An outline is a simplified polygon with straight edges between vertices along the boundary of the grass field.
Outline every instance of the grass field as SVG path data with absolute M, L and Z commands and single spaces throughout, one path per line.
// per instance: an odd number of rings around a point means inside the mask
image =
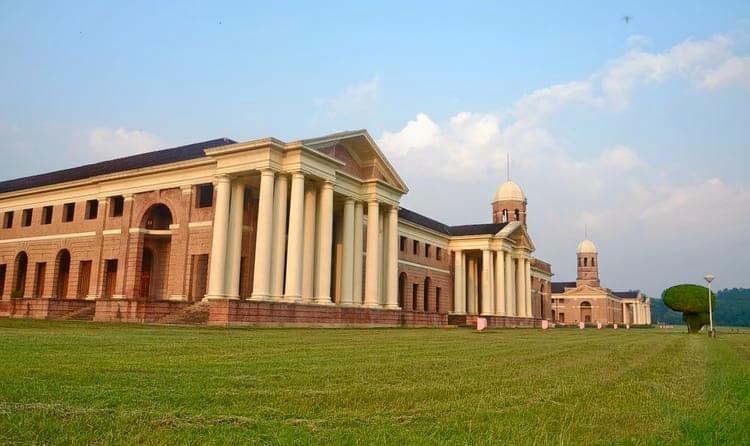
M 466 329 L 216 329 L 0 319 L 0 443 L 110 444 L 235 443 L 308 444 L 411 444 L 434 443 L 481 444 L 750 444 L 750 334 L 722 334 L 716 339 L 664 330 L 498 330 L 481 333 Z

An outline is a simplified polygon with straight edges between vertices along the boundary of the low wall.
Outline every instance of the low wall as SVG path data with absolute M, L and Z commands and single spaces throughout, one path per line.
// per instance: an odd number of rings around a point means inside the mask
M 444 314 L 354 307 L 329 306 L 291 303 L 214 299 L 210 301 L 208 325 L 217 326 L 233 326 L 240 325 L 263 326 L 307 326 L 330 327 L 439 327 L 448 325 L 448 315 Z
M 131 322 L 140 323 L 157 322 L 162 318 L 170 314 L 184 309 L 192 304 L 192 302 L 160 300 L 148 301 L 129 299 L 100 299 L 96 301 L 96 309 L 94 317 L 94 321 L 115 322 Z
M 12 308 L 12 304 L 11 300 L 0 300 L 0 316 L 4 316 L 7 317 L 11 315 Z
M 87 307 L 94 307 L 94 302 L 89 300 L 77 299 L 41 298 L 24 298 L 9 300 L 9 316 L 15 318 L 52 319 L 60 319 L 71 313 Z
M 521 327 L 526 328 L 540 328 L 542 319 L 534 318 L 526 318 L 507 316 L 488 316 L 466 315 L 449 315 L 449 324 L 465 327 L 477 327 L 477 318 L 482 317 L 487 320 L 487 328 L 517 328 Z

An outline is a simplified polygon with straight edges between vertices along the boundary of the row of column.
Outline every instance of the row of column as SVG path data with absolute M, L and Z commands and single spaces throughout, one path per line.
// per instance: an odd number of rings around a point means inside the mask
M 479 300 L 481 295 L 481 314 L 523 317 L 532 317 L 530 259 L 524 256 L 512 257 L 510 252 L 490 250 L 482 250 L 481 259 L 472 253 L 468 253 L 464 251 L 456 251 L 454 265 L 454 314 L 479 314 Z M 479 269 L 481 263 L 481 276 Z
M 286 176 L 267 169 L 261 170 L 253 280 L 252 300 L 276 300 L 324 304 L 331 304 L 331 275 L 333 243 L 333 184 L 328 181 L 306 184 L 303 173 L 291 173 L 291 187 Z M 363 305 L 369 307 L 397 308 L 397 251 L 398 245 L 397 208 L 393 205 L 385 209 L 386 213 L 381 217 L 381 204 L 374 200 L 367 203 L 367 223 L 364 292 L 363 296 L 363 270 L 364 204 L 347 196 L 343 203 L 341 247 L 341 272 L 338 284 L 342 305 Z M 208 293 L 206 298 L 239 298 L 239 278 L 240 270 L 244 185 L 225 176 L 219 176 L 216 182 L 217 186 Z

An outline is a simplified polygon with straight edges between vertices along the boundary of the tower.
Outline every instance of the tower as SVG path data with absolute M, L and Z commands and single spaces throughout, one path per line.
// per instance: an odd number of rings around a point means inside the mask
M 577 275 L 576 286 L 579 287 L 583 285 L 587 285 L 595 287 L 599 287 L 600 285 L 598 269 L 598 256 L 597 249 L 593 242 L 585 238 L 577 247 Z
M 492 202 L 493 216 L 493 223 L 499 223 L 515 221 L 520 221 L 525 227 L 526 223 L 526 212 L 527 200 L 521 188 L 515 182 L 508 180 L 497 189 Z

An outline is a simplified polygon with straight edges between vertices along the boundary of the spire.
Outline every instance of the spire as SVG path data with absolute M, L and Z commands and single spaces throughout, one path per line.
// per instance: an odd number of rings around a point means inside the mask
M 507 155 L 506 162 L 507 177 L 507 181 L 510 181 L 510 153 L 508 152 L 505 154 Z

